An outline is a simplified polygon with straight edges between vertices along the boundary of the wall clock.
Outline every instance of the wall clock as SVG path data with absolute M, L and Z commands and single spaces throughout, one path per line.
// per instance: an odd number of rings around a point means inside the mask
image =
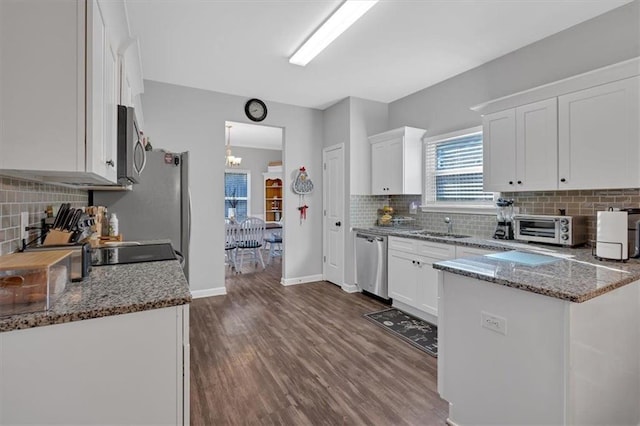
M 267 114 L 267 108 L 264 102 L 258 99 L 253 98 L 247 101 L 245 105 L 245 112 L 247 116 L 250 120 L 258 122 L 262 121 L 266 118 Z

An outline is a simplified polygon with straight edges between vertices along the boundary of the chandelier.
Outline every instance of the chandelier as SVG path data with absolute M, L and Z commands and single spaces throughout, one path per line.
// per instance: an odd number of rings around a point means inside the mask
M 226 163 L 225 163 L 227 167 L 235 167 L 240 166 L 242 159 L 241 157 L 237 157 L 233 156 L 231 152 L 230 136 L 232 125 L 226 125 L 227 131 L 226 155 Z

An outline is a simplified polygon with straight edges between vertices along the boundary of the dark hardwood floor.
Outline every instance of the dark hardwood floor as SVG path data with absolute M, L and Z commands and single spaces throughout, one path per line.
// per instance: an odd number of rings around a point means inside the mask
M 448 414 L 448 404 L 439 397 L 436 390 L 436 359 L 398 339 L 361 317 L 365 313 L 386 308 L 382 303 L 360 294 L 347 294 L 331 283 L 322 282 L 285 287 L 279 284 L 281 263 L 277 261 L 263 272 L 255 272 L 254 267 L 245 267 L 242 274 L 228 274 L 227 295 L 194 300 L 191 306 L 191 424 L 196 425 L 254 424 L 312 425 L 443 425 Z

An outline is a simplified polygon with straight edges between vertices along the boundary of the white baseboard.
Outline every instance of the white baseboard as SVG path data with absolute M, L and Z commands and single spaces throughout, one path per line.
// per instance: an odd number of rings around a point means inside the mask
M 191 293 L 193 299 L 208 297 L 213 296 L 225 295 L 227 294 L 226 289 L 225 287 L 216 287 L 218 288 L 213 288 L 201 290 L 192 290 Z
M 343 284 L 342 286 L 342 290 L 348 293 L 353 293 L 360 292 L 360 289 L 354 284 Z
M 285 286 L 308 283 L 323 281 L 323 274 L 318 274 L 314 275 L 293 278 L 281 279 L 281 284 Z

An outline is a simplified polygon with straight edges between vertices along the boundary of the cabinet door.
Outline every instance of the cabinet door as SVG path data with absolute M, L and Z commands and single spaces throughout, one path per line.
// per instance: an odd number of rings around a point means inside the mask
M 57 424 L 61 425 L 82 424 L 182 424 L 184 401 L 188 401 L 189 389 L 184 385 L 190 373 L 183 366 L 188 351 L 183 348 L 188 345 L 188 306 L 159 309 L 0 333 L 0 424 Z
M 508 110 L 486 115 L 483 118 L 483 186 L 485 191 L 513 191 L 517 190 L 516 179 L 516 132 L 515 109 Z
M 394 139 L 388 142 L 387 153 L 387 157 L 385 160 L 385 166 L 387 178 L 387 186 L 389 194 L 404 194 L 404 174 L 405 170 L 404 165 L 404 149 L 403 142 L 404 138 L 400 137 L 401 138 Z
M 389 193 L 387 189 L 388 185 L 388 179 L 389 165 L 387 156 L 388 148 L 388 142 L 380 142 L 371 145 L 371 153 L 372 165 L 371 170 L 372 174 L 371 179 L 371 195 L 385 195 Z
M 393 299 L 414 307 L 419 308 L 417 298 L 417 282 L 416 273 L 417 269 L 415 265 L 415 256 L 413 255 L 393 250 L 388 250 L 388 284 L 389 296 Z
M 557 150 L 557 97 L 516 108 L 516 189 L 521 190 L 557 190 L 558 157 Z
M 432 267 L 433 263 L 447 259 L 425 256 L 421 256 L 416 259 L 417 263 L 416 263 L 418 295 L 418 308 L 432 315 L 437 316 L 438 314 L 438 271 Z
M 638 165 L 639 161 L 639 86 L 640 76 L 606 84 L 559 97 L 559 189 L 588 189 L 637 187 L 640 182 Z
M 2 125 L 2 136 L 0 140 L 0 168 L 9 169 L 66 172 L 84 171 L 84 100 L 84 3 L 71 0 L 55 1 L 1 1 L 0 48 L 0 121 Z
M 91 0 L 88 4 L 88 14 L 87 43 L 88 53 L 87 76 L 87 135 L 86 139 L 87 153 L 86 163 L 89 169 L 87 171 L 95 173 L 115 183 L 117 179 L 116 162 L 117 158 L 116 149 L 116 129 L 117 69 L 117 57 L 108 37 L 107 30 L 102 12 L 96 0 Z

